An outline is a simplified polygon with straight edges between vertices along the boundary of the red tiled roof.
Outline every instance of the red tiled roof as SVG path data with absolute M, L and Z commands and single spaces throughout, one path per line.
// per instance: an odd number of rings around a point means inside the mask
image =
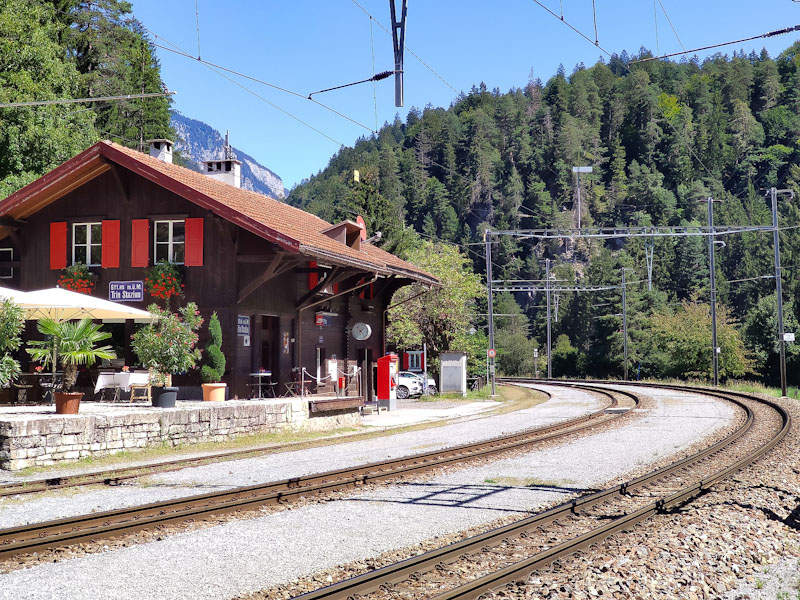
M 360 250 L 356 250 L 321 233 L 332 225 L 311 214 L 265 195 L 232 186 L 186 168 L 164 162 L 141 152 L 107 141 L 101 141 L 0 202 L 0 214 L 23 218 L 105 170 L 103 158 L 130 170 L 248 230 L 292 252 L 297 252 L 328 262 L 352 266 L 386 275 L 392 274 L 434 284 L 439 283 L 436 278 L 411 264 L 371 244 L 362 243 Z M 82 171 L 87 174 L 86 178 L 81 177 Z

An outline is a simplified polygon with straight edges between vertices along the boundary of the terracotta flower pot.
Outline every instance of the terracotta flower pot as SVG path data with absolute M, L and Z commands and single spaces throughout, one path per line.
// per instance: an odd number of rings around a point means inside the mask
M 56 414 L 78 414 L 79 410 L 80 402 L 84 394 L 80 392 L 56 392 L 55 394 Z
M 204 383 L 201 385 L 203 392 L 203 401 L 224 401 L 226 396 L 226 383 L 221 382 L 219 383 Z

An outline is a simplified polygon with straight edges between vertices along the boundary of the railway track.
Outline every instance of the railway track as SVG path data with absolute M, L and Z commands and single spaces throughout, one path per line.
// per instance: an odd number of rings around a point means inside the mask
M 139 465 L 71 475 L 66 475 L 4 484 L 0 484 L 0 497 L 38 493 L 77 487 L 95 485 L 116 486 L 126 481 L 146 476 L 176 471 L 189 467 L 201 466 L 218 462 L 258 457 L 290 450 L 302 449 L 310 446 L 311 442 L 296 442 L 285 444 L 276 444 L 242 450 L 229 451 L 210 454 L 198 457 L 192 457 Z M 347 441 L 355 441 L 368 434 L 357 434 L 341 438 Z M 550 397 L 546 391 L 538 390 L 542 393 Z
M 487 458 L 578 432 L 624 417 L 625 413 L 608 414 L 607 410 L 619 407 L 618 397 L 631 406 L 638 404 L 638 396 L 626 392 L 599 390 L 589 386 L 576 386 L 604 396 L 609 400 L 602 409 L 581 417 L 546 427 L 529 430 L 509 435 L 412 456 L 257 485 L 160 502 L 124 509 L 101 512 L 0 530 L 0 559 L 91 541 L 118 537 L 139 531 L 272 504 L 285 503 L 304 497 L 334 492 L 365 484 L 393 479 L 467 461 Z
M 533 572 L 555 561 L 585 549 L 658 513 L 669 510 L 703 493 L 716 483 L 764 455 L 785 437 L 791 425 L 789 414 L 778 405 L 749 394 L 654 384 L 649 387 L 694 391 L 733 402 L 745 411 L 746 419 L 732 434 L 698 453 L 628 482 L 569 501 L 539 514 L 458 542 L 299 596 L 297 600 L 329 600 L 351 598 L 406 600 L 428 598 L 435 600 L 475 599 L 486 593 L 525 579 Z

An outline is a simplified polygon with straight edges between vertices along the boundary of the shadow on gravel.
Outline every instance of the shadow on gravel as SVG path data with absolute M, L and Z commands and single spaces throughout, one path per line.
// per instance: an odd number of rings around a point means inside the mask
M 400 483 L 395 486 L 401 489 L 401 493 L 407 493 L 407 497 L 387 498 L 377 498 L 373 496 L 357 498 L 349 498 L 348 501 L 383 502 L 410 505 L 418 505 L 469 508 L 513 513 L 528 512 L 524 509 L 510 507 L 501 505 L 497 506 L 487 505 L 485 500 L 504 492 L 517 491 L 545 492 L 569 496 L 591 493 L 598 490 L 584 488 L 547 485 L 533 485 L 519 486 L 484 484 L 474 485 L 458 485 L 448 486 L 439 484 L 423 483 Z

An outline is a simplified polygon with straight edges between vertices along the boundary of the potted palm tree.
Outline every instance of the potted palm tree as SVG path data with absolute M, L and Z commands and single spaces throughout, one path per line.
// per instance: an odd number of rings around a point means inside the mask
M 156 318 L 153 323 L 144 326 L 132 336 L 132 347 L 142 365 L 150 370 L 150 382 L 153 387 L 153 405 L 164 408 L 174 407 L 177 397 L 178 387 L 171 387 L 171 376 L 194 368 L 201 357 L 201 351 L 195 347 L 198 340 L 197 331 L 203 322 L 195 303 L 189 303 L 184 307 L 179 309 L 177 313 L 173 313 L 154 304 L 149 305 L 148 309 Z
M 203 396 L 203 401 L 225 401 L 226 384 L 222 380 L 225 371 L 226 359 L 221 347 L 222 343 L 222 329 L 216 312 L 213 312 L 209 321 L 210 343 L 206 346 L 207 362 L 201 369 Z
M 77 414 L 83 393 L 73 391 L 77 380 L 78 367 L 82 365 L 92 366 L 98 359 L 112 359 L 117 357 L 110 345 L 96 347 L 97 343 L 111 337 L 110 333 L 101 331 L 102 326 L 94 323 L 89 318 L 78 321 L 55 321 L 51 319 L 43 319 L 38 322 L 38 331 L 46 336 L 46 340 L 30 341 L 27 351 L 33 359 L 46 367 L 51 365 L 53 373 L 54 397 L 57 414 Z M 63 378 L 60 384 L 56 384 L 55 373 L 57 363 L 63 368 Z

